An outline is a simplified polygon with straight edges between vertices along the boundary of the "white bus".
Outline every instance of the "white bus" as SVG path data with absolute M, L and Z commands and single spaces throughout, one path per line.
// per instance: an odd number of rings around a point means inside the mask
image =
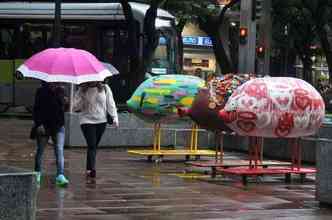
M 52 46 L 52 41 L 54 22 L 54 3 L 28 1 L 22 2 L 6 1 L 8 2 L 0 2 L 0 104 L 32 106 L 35 89 L 38 85 L 38 82 L 31 80 L 15 80 L 14 74 L 16 67 L 20 65 L 24 59 L 28 58 L 35 53 Z M 61 14 L 62 22 L 62 32 L 61 45 L 65 47 L 73 47 L 87 50 L 97 56 L 101 61 L 113 64 L 120 72 L 119 76 L 114 77 L 110 80 L 110 84 L 115 95 L 117 103 L 124 103 L 130 95 L 128 84 L 131 72 L 130 67 L 129 53 L 131 53 L 128 41 L 128 29 L 121 5 L 120 3 L 67 3 L 67 1 L 63 1 Z M 174 28 L 175 18 L 166 11 L 159 9 L 156 21 L 156 28 L 161 32 L 160 42 L 155 51 L 155 57 L 148 71 L 157 74 L 168 74 L 176 72 L 177 66 L 176 34 Z M 143 46 L 143 25 L 144 17 L 149 5 L 140 3 L 130 2 L 135 20 L 139 27 L 139 33 L 136 33 L 139 40 L 137 56 L 142 56 Z

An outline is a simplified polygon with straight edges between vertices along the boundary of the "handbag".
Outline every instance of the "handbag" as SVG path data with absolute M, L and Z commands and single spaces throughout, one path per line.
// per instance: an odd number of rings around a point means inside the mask
M 108 112 L 107 114 L 107 123 L 111 125 L 114 123 L 113 118 Z
M 35 138 L 36 140 L 37 136 L 47 136 L 48 133 L 42 125 L 38 126 L 35 125 L 31 128 L 30 133 L 30 139 L 34 140 Z
M 36 140 L 37 132 L 37 127 L 35 126 L 33 126 L 30 131 L 30 139 L 34 140 L 35 138 Z
M 104 87 L 106 98 L 106 113 L 107 123 L 111 125 L 115 122 L 114 121 L 113 117 L 109 114 L 107 109 L 108 105 L 108 100 L 107 102 L 108 98 L 108 95 L 107 90 L 105 85 Z

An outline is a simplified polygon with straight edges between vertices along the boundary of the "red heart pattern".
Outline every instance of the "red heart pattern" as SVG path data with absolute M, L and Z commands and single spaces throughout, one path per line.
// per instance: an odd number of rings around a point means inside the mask
M 250 121 L 238 120 L 237 123 L 237 125 L 243 132 L 248 133 L 252 132 L 255 128 L 256 127 L 254 123 L 255 122 Z
M 229 98 L 225 106 L 225 110 L 233 101 L 234 109 L 238 116 L 235 121 L 229 122 L 227 125 L 236 132 L 240 133 L 241 135 L 269 137 L 295 137 L 312 135 L 316 133 L 322 122 L 325 114 L 325 108 L 324 101 L 315 88 L 306 82 L 298 78 L 282 77 L 266 77 L 253 79 L 247 82 Z M 263 100 L 265 104 L 259 104 Z M 237 101 L 238 105 L 234 105 Z
M 311 106 L 312 101 L 311 100 L 308 96 L 296 96 L 295 98 L 295 102 L 296 106 L 300 108 L 301 110 L 305 110 L 307 107 Z

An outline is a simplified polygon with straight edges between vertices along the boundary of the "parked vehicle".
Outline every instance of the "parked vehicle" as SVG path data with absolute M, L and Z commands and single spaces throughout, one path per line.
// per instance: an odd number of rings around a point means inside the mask
M 48 47 L 52 47 L 53 39 L 54 7 L 54 3 L 41 2 L 37 3 L 32 1 L 22 2 L 9 1 L 0 3 L 0 104 L 31 106 L 33 102 L 33 95 L 40 82 L 30 79 L 18 80 L 14 78 L 16 68 L 26 59 L 32 55 Z M 124 103 L 131 95 L 128 88 L 129 75 L 130 71 L 129 66 L 129 58 L 130 48 L 128 48 L 128 29 L 121 5 L 120 3 L 75 3 L 66 3 L 69 1 L 63 1 L 62 6 L 62 30 L 61 45 L 65 47 L 72 47 L 86 50 L 94 54 L 97 58 L 103 62 L 110 63 L 117 68 L 121 73 L 117 76 L 111 78 L 110 83 L 117 103 Z M 174 73 L 177 67 L 176 42 L 176 35 L 174 27 L 175 18 L 166 11 L 159 9 L 156 21 L 156 28 L 161 31 L 160 43 L 155 52 L 155 59 L 148 71 L 155 74 L 165 74 Z M 139 49 L 136 56 L 142 56 L 143 27 L 144 16 L 150 5 L 139 3 L 130 3 L 135 20 L 140 26 L 138 35 L 139 41 Z

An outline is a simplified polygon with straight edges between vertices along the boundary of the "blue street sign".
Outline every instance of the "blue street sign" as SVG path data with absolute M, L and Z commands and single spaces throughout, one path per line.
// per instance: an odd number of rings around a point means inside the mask
M 193 37 L 187 36 L 189 37 L 183 37 L 183 44 L 188 45 L 198 45 L 198 37 Z
M 212 46 L 212 41 L 210 37 L 202 37 L 203 45 L 204 46 Z
M 183 44 L 185 45 L 198 46 L 211 47 L 212 45 L 212 41 L 210 37 L 193 36 L 184 36 L 183 39 Z

